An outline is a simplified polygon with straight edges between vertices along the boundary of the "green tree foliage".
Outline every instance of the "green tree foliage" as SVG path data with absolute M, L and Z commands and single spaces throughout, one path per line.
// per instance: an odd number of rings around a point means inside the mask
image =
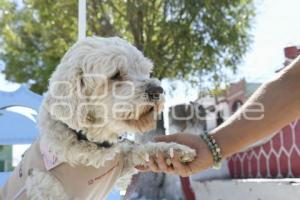
M 153 74 L 159 78 L 179 78 L 190 80 L 199 73 L 214 72 L 220 68 L 235 70 L 237 65 L 241 60 L 249 45 L 251 39 L 249 32 L 254 14 L 253 0 L 126 0 L 88 0 L 88 35 L 109 36 L 118 35 L 132 42 L 150 58 L 154 61 L 156 67 Z M 2 47 L 0 51 L 0 59 L 4 61 L 6 65 L 4 72 L 8 80 L 31 83 L 33 91 L 41 93 L 46 90 L 48 78 L 65 52 L 77 39 L 77 0 L 54 1 L 48 0 L 25 0 L 21 3 L 16 4 L 10 0 L 0 0 L 0 42 Z

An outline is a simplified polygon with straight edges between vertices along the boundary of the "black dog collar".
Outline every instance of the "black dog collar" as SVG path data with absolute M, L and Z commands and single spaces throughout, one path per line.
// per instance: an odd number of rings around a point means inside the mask
M 84 133 L 80 130 L 81 131 L 77 131 L 73 130 L 76 135 L 78 140 L 81 141 L 86 141 L 96 144 L 98 148 L 109 148 L 113 146 L 114 144 L 107 141 L 101 142 L 95 142 L 88 140 L 85 134 L 82 134 Z
M 81 141 L 85 141 L 96 144 L 98 148 L 110 148 L 115 144 L 108 141 L 100 142 L 95 142 L 88 140 L 88 139 L 85 134 L 84 135 L 82 130 L 78 131 L 75 130 L 71 128 L 66 124 L 64 124 L 65 126 L 73 131 L 77 137 L 78 140 Z
M 74 132 L 77 137 L 78 140 L 81 141 L 85 141 L 96 144 L 98 148 L 110 148 L 115 144 L 108 141 L 100 142 L 95 142 L 88 140 L 88 139 L 85 134 L 84 135 L 82 130 L 78 131 L 75 130 L 69 127 L 67 124 L 63 123 L 66 127 Z

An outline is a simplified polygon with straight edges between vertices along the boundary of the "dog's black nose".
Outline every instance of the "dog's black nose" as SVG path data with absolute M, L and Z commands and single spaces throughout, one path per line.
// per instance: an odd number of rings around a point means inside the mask
M 155 86 L 152 85 L 148 86 L 148 87 L 145 92 L 148 94 L 162 94 L 164 91 L 162 87 L 158 86 Z
M 148 96 L 150 100 L 159 100 L 160 96 L 160 94 L 163 94 L 164 92 L 163 88 L 159 86 L 149 85 L 145 92 Z

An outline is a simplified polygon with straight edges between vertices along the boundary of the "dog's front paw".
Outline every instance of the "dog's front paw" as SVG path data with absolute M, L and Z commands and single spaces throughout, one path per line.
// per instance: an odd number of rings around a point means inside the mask
M 136 164 L 139 165 L 146 165 L 146 161 L 147 163 L 151 157 L 156 157 L 160 151 L 164 156 L 168 165 L 171 165 L 171 160 L 174 156 L 175 152 L 179 157 L 179 161 L 183 163 L 186 163 L 191 162 L 195 159 L 196 155 L 196 151 L 188 146 L 175 143 L 168 143 L 162 142 L 156 143 L 150 142 L 144 145 L 140 145 L 135 153 L 135 160 L 134 158 Z
M 171 158 L 174 157 L 175 152 L 179 157 L 179 161 L 182 163 L 186 163 L 191 162 L 195 159 L 196 155 L 196 151 L 188 146 L 175 143 L 163 143 L 159 145 L 163 146 L 162 147 L 161 151 L 163 152 L 166 159 L 166 163 L 169 165 L 171 165 Z

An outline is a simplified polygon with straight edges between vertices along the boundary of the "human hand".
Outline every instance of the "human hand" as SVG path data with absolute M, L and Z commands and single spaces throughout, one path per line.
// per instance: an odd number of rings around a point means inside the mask
M 148 165 L 143 167 L 141 166 L 136 167 L 138 170 L 143 171 L 164 172 L 165 173 L 178 174 L 184 177 L 188 176 L 208 168 L 213 165 L 213 160 L 212 155 L 206 143 L 201 139 L 199 135 L 195 135 L 183 133 L 179 133 L 166 136 L 160 136 L 155 138 L 156 142 L 174 142 L 188 146 L 196 150 L 196 156 L 195 160 L 189 163 L 181 163 L 179 160 L 179 155 L 175 153 L 173 158 L 171 160 L 171 166 L 168 165 L 162 153 L 160 153 L 155 157 L 151 157 L 149 160 Z

